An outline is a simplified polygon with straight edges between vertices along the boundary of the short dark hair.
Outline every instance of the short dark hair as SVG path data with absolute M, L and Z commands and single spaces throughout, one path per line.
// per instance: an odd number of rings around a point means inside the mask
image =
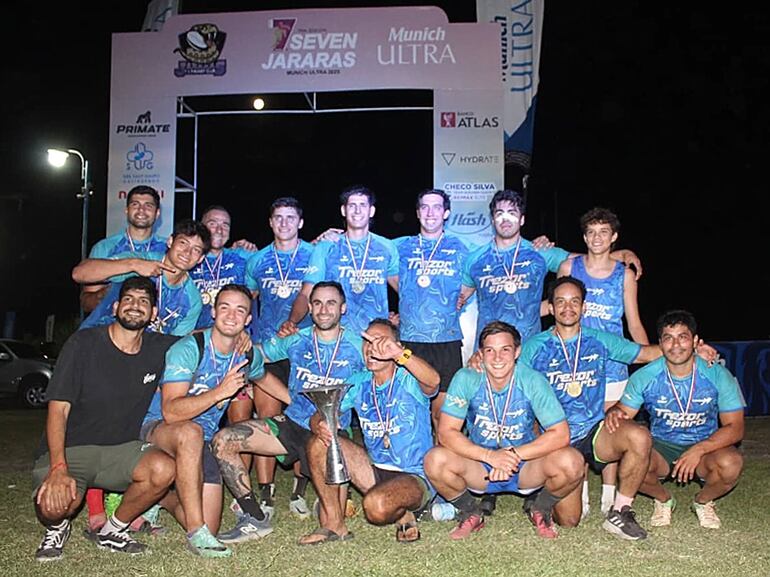
M 373 191 L 367 187 L 362 185 L 354 185 L 344 189 L 339 196 L 340 204 L 342 206 L 346 205 L 351 195 L 361 195 L 366 196 L 370 205 L 375 205 L 376 201 L 375 195 Z
M 206 207 L 201 213 L 201 222 L 206 214 L 214 210 L 225 212 L 230 218 L 231 216 L 228 210 L 224 207 L 220 205 L 213 204 Z
M 159 194 L 155 188 L 145 185 L 139 185 L 130 189 L 126 197 L 126 206 L 128 206 L 135 195 L 149 195 L 153 197 L 157 209 L 160 207 L 160 198 Z
M 378 325 L 387 327 L 391 332 L 393 337 L 396 341 L 400 341 L 400 335 L 399 328 L 392 322 L 386 318 L 375 318 L 368 323 L 367 330 L 372 327 Z
M 524 215 L 526 210 L 526 202 L 523 194 L 517 191 L 508 189 L 498 190 L 493 196 L 489 204 L 490 215 L 494 215 L 498 202 L 509 201 L 518 209 L 520 215 Z
M 346 298 L 344 290 L 342 286 L 339 282 L 335 281 L 320 281 L 313 286 L 310 293 L 308 300 L 312 301 L 313 294 L 319 289 L 324 288 L 332 288 L 336 289 L 339 293 L 341 297 L 341 303 L 346 303 Z
M 503 321 L 496 320 L 489 323 L 482 329 L 478 339 L 478 344 L 479 348 L 483 348 L 486 338 L 495 334 L 506 333 L 512 335 L 515 348 L 521 346 L 521 336 L 516 327 Z
M 221 295 L 226 292 L 237 292 L 242 294 L 247 297 L 248 301 L 251 302 L 252 298 L 251 292 L 249 290 L 245 285 L 236 283 L 230 283 L 221 287 L 215 298 L 214 305 L 215 309 L 218 304 Z
M 611 210 L 600 207 L 595 207 L 590 210 L 581 216 L 580 221 L 580 226 L 583 233 L 585 234 L 589 225 L 594 224 L 608 224 L 614 234 L 620 231 L 620 222 L 618 217 Z
M 173 240 L 179 235 L 190 237 L 199 236 L 203 243 L 203 254 L 207 253 L 211 247 L 211 234 L 207 227 L 200 222 L 190 219 L 185 219 L 176 223 L 174 230 L 171 236 Z
M 276 209 L 284 207 L 291 208 L 295 209 L 300 219 L 304 218 L 303 217 L 303 210 L 301 205 L 298 200 L 294 197 L 279 197 L 273 201 L 270 207 L 270 216 L 272 217 Z
M 577 287 L 581 293 L 582 300 L 585 301 L 587 292 L 585 285 L 580 279 L 568 275 L 560 277 L 550 283 L 547 292 L 548 303 L 553 304 L 554 300 L 554 294 L 557 288 L 566 284 L 571 284 Z
M 438 189 L 424 189 L 419 192 L 417 196 L 416 203 L 416 208 L 419 210 L 423 197 L 430 194 L 441 196 L 443 200 L 443 204 L 444 210 L 451 210 L 451 200 L 448 194 L 444 190 Z
M 658 337 L 660 339 L 664 328 L 681 324 L 687 327 L 693 336 L 697 334 L 697 324 L 693 314 L 685 310 L 673 310 L 663 313 L 658 319 L 656 325 Z
M 134 290 L 138 290 L 146 293 L 151 303 L 151 306 L 155 307 L 157 303 L 157 293 L 155 283 L 147 277 L 141 276 L 132 276 L 125 280 L 120 287 L 118 299 L 120 301 L 128 291 Z

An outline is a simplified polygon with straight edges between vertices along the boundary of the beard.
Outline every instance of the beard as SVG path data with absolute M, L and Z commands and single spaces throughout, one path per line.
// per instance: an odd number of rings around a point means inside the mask
M 151 321 L 149 318 L 143 318 L 133 319 L 119 315 L 116 315 L 116 319 L 122 328 L 133 331 L 138 330 L 142 330 L 148 326 Z

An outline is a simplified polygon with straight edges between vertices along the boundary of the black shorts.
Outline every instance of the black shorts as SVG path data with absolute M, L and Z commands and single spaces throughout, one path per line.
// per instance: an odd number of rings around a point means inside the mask
M 417 474 L 400 471 L 395 471 L 381 468 L 373 465 L 373 469 L 375 481 L 375 486 L 390 480 L 404 476 L 412 477 L 419 482 L 423 490 L 423 495 L 421 503 L 419 507 L 412 511 L 419 518 L 427 506 L 432 500 L 434 496 L 432 487 L 425 478 Z
M 286 454 L 275 456 L 279 463 L 286 467 L 293 465 L 296 461 L 300 461 L 300 470 L 303 475 L 310 478 L 310 473 L 306 449 L 307 444 L 313 433 L 309 430 L 304 428 L 284 415 L 279 415 L 265 419 L 272 432 L 278 439 L 286 450 Z
M 440 375 L 440 379 L 439 392 L 446 392 L 455 373 L 463 367 L 461 350 L 462 348 L 462 341 L 455 341 L 436 343 L 408 342 L 401 342 L 404 346 L 412 350 L 412 352 L 430 364 Z
M 584 437 L 572 443 L 572 446 L 581 453 L 587 463 L 594 471 L 601 472 L 608 463 L 601 460 L 596 456 L 594 446 L 595 440 L 604 425 L 603 419 L 595 425 Z
M 282 360 L 270 363 L 265 363 L 264 368 L 265 370 L 279 379 L 284 385 L 288 384 L 290 376 L 290 363 L 288 359 Z
M 204 441 L 202 452 L 203 484 L 221 484 L 222 480 L 221 473 L 217 462 L 211 451 L 210 441 Z M 140 430 L 140 439 L 147 441 L 157 427 L 165 421 L 159 419 L 158 420 L 148 421 L 143 424 Z

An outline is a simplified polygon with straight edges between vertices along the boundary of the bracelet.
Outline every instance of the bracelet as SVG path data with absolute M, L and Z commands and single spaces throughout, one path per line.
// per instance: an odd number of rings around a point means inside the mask
M 411 357 L 412 356 L 412 352 L 409 348 L 405 348 L 399 358 L 395 360 L 396 363 L 400 365 L 404 365 Z
M 64 461 L 62 461 L 58 463 L 49 468 L 49 474 L 51 473 L 58 468 L 63 467 L 67 468 L 67 463 Z
M 521 461 L 522 459 L 522 458 L 515 446 L 511 445 L 510 447 L 509 445 L 509 450 L 511 450 Z

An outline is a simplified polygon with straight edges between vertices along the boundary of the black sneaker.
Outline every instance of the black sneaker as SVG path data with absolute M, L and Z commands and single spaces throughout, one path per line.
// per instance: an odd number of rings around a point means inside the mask
M 627 505 L 622 507 L 620 511 L 615 510 L 614 507 L 610 509 L 602 526 L 605 530 L 627 540 L 638 540 L 645 539 L 647 535 L 646 531 L 636 522 L 634 511 Z
M 496 508 L 497 495 L 493 494 L 486 494 L 481 498 L 480 507 L 482 512 L 485 517 L 492 516 Z
M 100 549 L 106 549 L 115 552 L 119 552 L 126 553 L 130 555 L 136 555 L 144 553 L 147 550 L 147 546 L 138 542 L 131 537 L 127 530 L 117 532 L 112 531 L 105 533 L 98 534 L 97 544 Z
M 44 537 L 35 553 L 35 559 L 40 562 L 57 561 L 63 557 L 63 549 L 71 534 L 71 524 L 69 520 L 65 519 L 57 525 L 46 527 L 46 531 Z

